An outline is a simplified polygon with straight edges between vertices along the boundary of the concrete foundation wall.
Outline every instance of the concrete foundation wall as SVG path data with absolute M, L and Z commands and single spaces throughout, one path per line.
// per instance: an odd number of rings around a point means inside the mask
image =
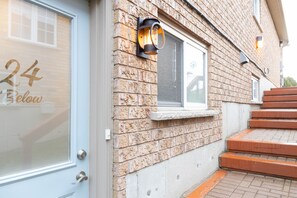
M 244 129 L 248 128 L 248 120 L 250 117 L 250 111 L 254 109 L 258 109 L 259 105 L 252 105 L 233 103 L 223 103 L 222 107 L 223 121 L 223 135 L 221 140 L 175 157 L 150 167 L 143 169 L 132 174 L 127 175 L 126 180 L 126 194 L 127 198 L 180 198 L 186 191 L 190 190 L 198 185 L 211 175 L 215 171 L 219 168 L 219 155 L 226 150 L 226 146 L 225 142 L 226 138 Z
M 270 82 L 267 78 L 263 77 L 261 78 L 260 79 L 260 99 L 262 102 L 262 98 L 264 94 L 265 89 L 266 90 L 270 90 L 270 88 L 274 88 L 275 86 L 274 84 Z
M 176 198 L 181 197 L 184 192 L 192 188 L 193 185 L 201 182 L 218 169 L 218 156 L 223 150 L 223 142 L 222 140 L 208 145 L 170 159 L 154 166 L 149 167 L 132 174 L 129 174 L 126 178 L 126 192 L 127 198 Z

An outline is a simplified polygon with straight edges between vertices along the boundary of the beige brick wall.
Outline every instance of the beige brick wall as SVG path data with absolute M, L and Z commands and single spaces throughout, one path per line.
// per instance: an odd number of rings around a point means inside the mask
M 261 72 L 254 64 L 249 63 L 242 66 L 239 62 L 239 51 L 211 28 L 199 15 L 180 0 L 114 0 L 114 89 L 114 173 L 114 197 L 125 197 L 125 179 L 126 175 L 213 142 L 221 139 L 222 131 L 222 114 L 213 117 L 163 121 L 152 121 L 149 116 L 151 111 L 157 111 L 157 56 L 152 56 L 147 61 L 135 56 L 136 36 L 136 25 L 137 17 L 153 16 L 166 18 L 174 23 L 201 42 L 208 46 L 209 51 L 208 56 L 208 101 L 209 109 L 215 109 L 221 112 L 223 101 L 248 104 L 251 100 L 251 74 L 261 77 Z M 205 0 L 200 0 L 193 3 L 210 21 L 262 68 L 270 68 L 269 78 L 275 85 L 279 86 L 279 77 L 280 51 L 278 38 L 265 1 L 262 1 L 262 19 L 261 26 L 263 34 L 253 18 L 253 1 L 239 0 L 222 1 L 218 0 L 211 1 Z M 256 50 L 255 43 L 256 36 L 261 34 L 264 38 L 264 48 Z

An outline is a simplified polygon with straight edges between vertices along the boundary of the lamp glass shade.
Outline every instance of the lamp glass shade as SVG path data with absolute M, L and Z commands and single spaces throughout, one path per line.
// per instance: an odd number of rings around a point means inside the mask
M 152 42 L 156 49 L 162 49 L 164 47 L 165 43 L 165 34 L 163 29 L 159 23 L 156 23 L 152 25 L 151 30 L 151 38 Z
M 144 46 L 148 44 L 152 44 L 152 42 L 150 36 L 150 28 L 148 27 L 140 29 L 138 31 L 138 42 L 141 48 L 144 49 Z

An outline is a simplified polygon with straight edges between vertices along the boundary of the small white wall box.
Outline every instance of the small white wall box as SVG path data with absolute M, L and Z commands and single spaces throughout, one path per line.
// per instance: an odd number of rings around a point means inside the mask
M 240 52 L 240 64 L 242 65 L 250 62 L 249 61 L 249 60 L 247 56 L 242 52 Z

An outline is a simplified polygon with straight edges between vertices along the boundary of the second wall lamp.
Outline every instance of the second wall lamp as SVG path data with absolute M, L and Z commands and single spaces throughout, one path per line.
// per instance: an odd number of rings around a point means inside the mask
M 258 48 L 262 48 L 263 46 L 263 36 L 257 36 L 256 39 L 256 46 L 257 50 Z

